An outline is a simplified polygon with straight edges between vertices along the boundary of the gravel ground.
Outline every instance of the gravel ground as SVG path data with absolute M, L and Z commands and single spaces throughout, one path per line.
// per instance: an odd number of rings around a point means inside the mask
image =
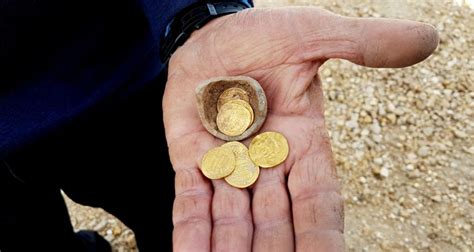
M 337 13 L 352 16 L 406 18 L 431 23 L 440 31 L 441 43 L 434 55 L 416 66 L 403 69 L 365 69 L 341 60 L 334 60 L 327 63 L 321 68 L 321 76 L 324 84 L 327 124 L 331 137 L 339 174 L 343 185 L 343 195 L 346 201 L 346 242 L 348 251 L 474 251 L 474 206 L 474 11 L 460 1 L 415 1 L 401 0 L 379 1 L 362 0 L 340 1 L 290 1 L 256 0 L 257 6 L 275 6 L 292 4 L 321 6 Z M 135 244 L 132 232 L 117 220 L 103 211 L 77 205 L 68 200 L 75 229 L 98 229 L 113 245 L 115 251 L 134 251 Z

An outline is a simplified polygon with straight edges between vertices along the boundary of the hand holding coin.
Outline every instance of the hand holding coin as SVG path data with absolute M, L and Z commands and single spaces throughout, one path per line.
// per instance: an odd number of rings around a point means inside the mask
M 192 34 L 191 38 L 177 50 L 170 61 L 167 84 L 163 100 L 164 122 L 171 161 L 176 174 L 175 182 L 176 194 L 173 211 L 173 243 L 175 251 L 340 251 L 344 249 L 343 229 L 343 208 L 330 145 L 324 122 L 323 95 L 317 72 L 321 65 L 330 58 L 343 58 L 361 65 L 373 67 L 399 67 L 411 65 L 427 57 L 436 46 L 437 40 L 436 32 L 429 26 L 417 22 L 376 19 L 362 19 L 342 17 L 320 9 L 306 8 L 252 9 L 240 14 L 224 16 L 214 20 Z M 232 174 L 222 179 L 209 179 L 204 176 L 199 167 L 206 152 L 215 147 L 223 147 L 226 143 L 210 134 L 203 125 L 196 109 L 195 89 L 199 83 L 216 76 L 235 76 L 239 75 L 250 76 L 259 82 L 266 94 L 269 108 L 263 127 L 244 142 L 249 149 L 249 157 L 262 161 L 257 181 L 247 189 L 239 189 L 252 181 L 255 169 L 246 158 L 235 158 L 239 168 L 234 164 L 235 178 Z M 255 145 L 266 154 L 260 157 L 259 151 L 252 152 L 249 143 L 261 133 L 278 132 L 286 138 L 289 146 L 287 160 L 273 168 L 266 170 L 263 166 L 279 163 L 282 158 L 269 159 L 264 156 L 273 152 L 266 145 L 280 146 L 281 142 L 263 138 Z M 230 110 L 236 109 L 246 118 L 235 125 L 220 125 L 237 135 L 253 119 L 239 106 L 229 105 Z M 254 124 L 257 119 L 257 109 L 250 99 L 254 113 Z M 230 98 L 242 97 L 236 92 Z M 223 109 L 215 107 L 215 115 Z M 231 117 L 225 112 L 221 117 Z

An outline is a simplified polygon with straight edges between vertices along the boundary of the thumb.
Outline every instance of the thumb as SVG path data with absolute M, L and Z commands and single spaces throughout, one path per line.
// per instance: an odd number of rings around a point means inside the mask
M 431 25 L 407 20 L 344 17 L 316 7 L 287 7 L 285 8 L 253 9 L 239 13 L 229 23 L 231 28 L 217 37 L 218 44 L 220 51 L 228 57 L 222 59 L 226 65 L 239 69 L 249 69 L 249 66 L 268 67 L 284 63 L 300 63 L 305 61 L 322 60 L 332 58 L 339 58 L 346 59 L 357 64 L 372 67 L 403 67 L 415 64 L 427 58 L 436 48 L 439 40 L 437 32 Z
M 326 32 L 317 36 L 312 35 L 314 30 L 317 25 L 309 12 L 306 12 L 305 15 L 301 15 L 297 18 L 307 21 L 300 22 L 305 24 L 298 33 L 302 34 L 301 39 L 302 48 L 296 56 L 303 60 L 313 60 L 321 58 L 339 58 L 346 59 L 357 64 L 370 67 L 403 67 L 413 65 L 427 58 L 437 47 L 439 40 L 438 34 L 434 27 L 424 23 L 406 20 L 375 18 L 351 18 L 328 14 L 326 24 Z

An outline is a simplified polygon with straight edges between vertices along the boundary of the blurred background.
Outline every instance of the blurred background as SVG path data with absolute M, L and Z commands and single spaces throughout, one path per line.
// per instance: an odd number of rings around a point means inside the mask
M 333 0 L 329 1 L 309 0 L 254 0 L 257 7 L 297 5 L 322 7 L 342 15 L 357 17 L 376 17 L 403 18 L 430 23 L 438 29 L 441 40 L 438 48 L 433 55 L 423 62 L 412 67 L 401 69 L 372 69 L 359 67 L 342 60 L 331 60 L 322 66 L 320 73 L 325 93 L 326 121 L 331 138 L 339 176 L 342 182 L 346 213 L 345 230 L 347 251 L 474 251 L 474 22 L 474 0 L 435 0 L 427 1 L 405 0 Z M 136 251 L 133 232 L 112 216 L 99 209 L 80 206 L 67 199 L 73 225 L 77 229 L 96 229 L 114 245 L 114 251 Z

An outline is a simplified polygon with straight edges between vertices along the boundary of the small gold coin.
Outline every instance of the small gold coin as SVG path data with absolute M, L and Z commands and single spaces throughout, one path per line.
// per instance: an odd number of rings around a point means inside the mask
M 264 133 L 257 135 L 251 142 L 249 146 L 249 155 L 252 161 L 257 165 L 263 168 L 268 168 L 276 166 L 280 164 L 285 161 L 287 157 L 289 152 L 289 148 L 287 139 L 281 134 L 277 132 L 264 132 Z
M 232 150 L 228 148 L 215 147 L 207 152 L 203 157 L 201 161 L 201 169 L 203 174 L 210 179 L 218 179 L 223 178 L 227 176 L 232 173 L 235 168 L 236 160 L 235 156 Z
M 248 150 L 246 146 L 240 142 L 232 141 L 234 142 L 229 142 L 222 145 L 221 148 L 229 148 L 233 151 L 236 158 L 236 166 L 234 170 L 230 175 L 225 178 L 226 182 L 232 186 L 239 188 L 245 188 L 253 184 L 258 179 L 259 173 L 259 167 L 254 164 L 251 160 L 248 154 Z
M 260 170 L 258 166 L 254 164 L 248 155 L 248 153 L 243 154 L 245 155 L 238 157 L 236 161 L 236 166 L 233 172 L 229 176 L 225 177 L 225 181 L 232 186 L 238 188 L 245 188 L 250 186 L 255 183 L 259 176 Z
M 229 88 L 222 92 L 218 99 L 217 106 L 217 110 L 220 111 L 220 110 L 223 105 L 231 100 L 242 100 L 246 102 L 249 102 L 249 97 L 246 91 L 240 88 L 232 87 L 233 88 Z
M 248 128 L 251 123 L 252 116 L 250 112 L 243 106 L 235 103 L 226 103 L 221 107 L 221 111 L 217 114 L 216 123 L 219 130 L 223 133 L 229 136 L 237 136 L 242 134 Z
M 241 100 L 235 99 L 237 100 L 231 100 L 227 103 L 231 103 L 238 104 L 245 107 L 250 113 L 251 115 L 250 125 L 249 123 L 248 127 L 253 123 L 254 119 L 254 113 L 253 109 L 248 102 L 244 101 L 245 100 Z

